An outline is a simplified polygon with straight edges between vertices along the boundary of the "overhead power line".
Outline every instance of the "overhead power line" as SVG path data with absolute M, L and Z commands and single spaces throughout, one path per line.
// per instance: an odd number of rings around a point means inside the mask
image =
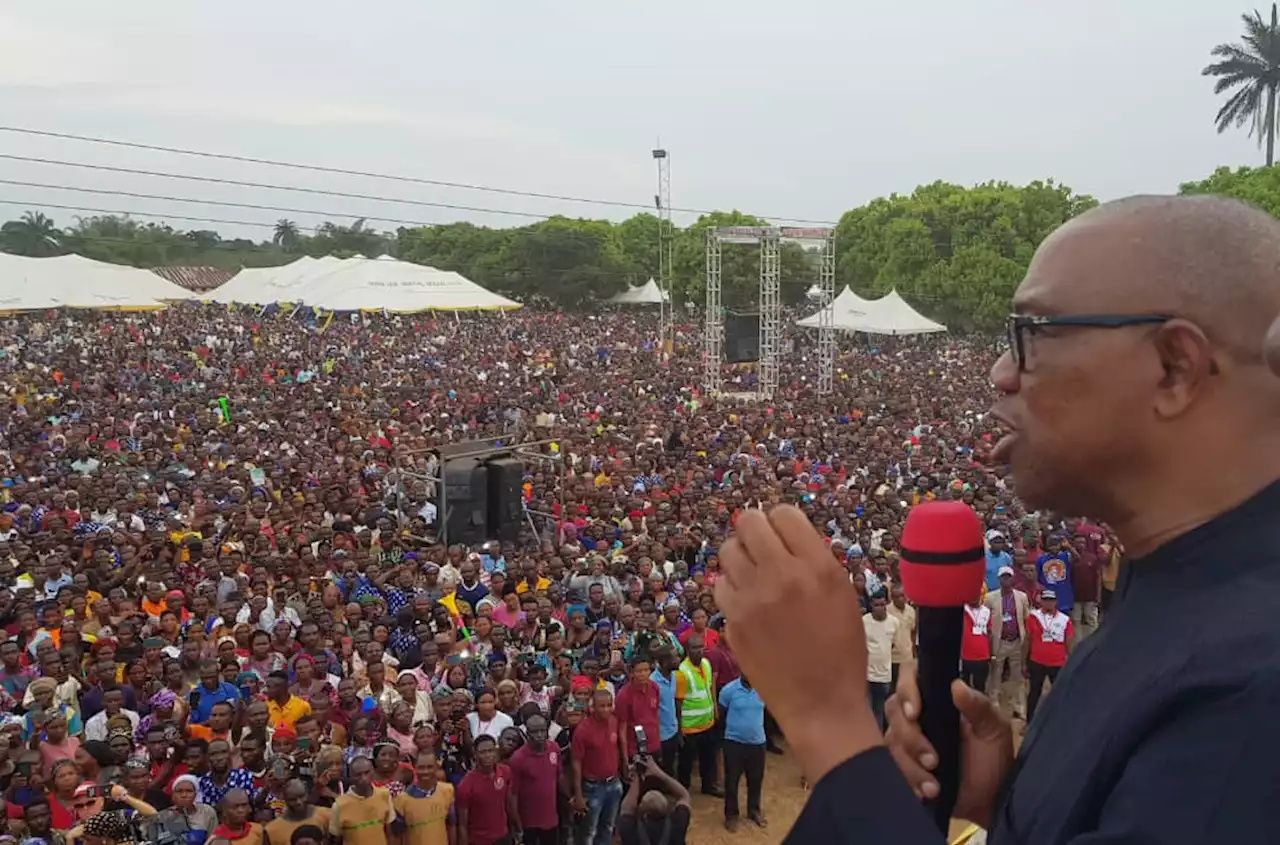
M 0 159 L 57 166 L 195 182 L 346 198 L 483 213 L 510 215 L 544 220 L 548 216 L 544 214 L 423 201 L 305 187 L 299 187 L 195 175 L 93 164 L 88 163 L 0 153 Z M 445 225 L 438 223 L 426 223 L 418 222 L 413 225 Z M 359 217 L 351 214 L 336 214 L 340 217 Z
M 24 127 L 0 125 L 0 132 L 4 132 L 194 157 L 314 172 L 357 177 L 555 201 L 653 211 L 651 204 L 564 195 L 464 183 L 410 176 L 230 154 L 50 131 Z M 823 226 L 834 226 L 833 222 L 778 215 L 755 215 L 776 222 L 800 223 Z M 685 208 L 676 207 L 672 212 L 704 215 L 716 212 L 709 209 Z M 463 206 L 442 206 L 467 211 Z
M 344 213 L 312 209 L 306 209 L 238 202 L 145 193 L 112 189 L 104 189 L 13 180 L 0 178 L 0 184 L 43 189 L 183 203 L 255 210 L 277 213 L 320 216 L 331 219 L 352 218 L 416 227 L 437 227 L 443 224 L 422 221 L 383 217 L 374 214 Z M 274 226 L 275 224 L 262 223 L 257 225 Z M 542 217 L 530 214 L 531 217 Z

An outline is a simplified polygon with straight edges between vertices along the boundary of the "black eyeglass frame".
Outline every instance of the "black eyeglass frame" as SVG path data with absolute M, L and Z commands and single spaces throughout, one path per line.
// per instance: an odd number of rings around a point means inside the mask
M 1012 314 L 1007 319 L 1006 331 L 1011 353 L 1020 372 L 1024 372 L 1026 364 L 1024 333 L 1041 328 L 1056 327 L 1072 327 L 1113 329 L 1144 325 L 1159 325 L 1176 318 L 1172 315 L 1162 314 L 1097 314 L 1075 315 L 1036 315 Z

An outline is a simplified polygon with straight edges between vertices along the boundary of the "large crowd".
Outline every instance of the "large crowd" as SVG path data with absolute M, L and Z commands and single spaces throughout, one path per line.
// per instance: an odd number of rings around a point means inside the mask
M 769 756 L 786 745 L 733 655 L 733 635 L 714 603 L 719 547 L 744 509 L 797 503 L 828 536 L 834 565 L 846 566 L 866 613 L 871 701 L 879 716 L 902 666 L 914 662 L 914 612 L 898 583 L 897 537 L 911 506 L 940 497 L 970 502 L 987 527 L 987 586 L 967 608 L 964 677 L 1028 720 L 1074 642 L 1098 625 L 1120 552 L 1102 527 L 1022 509 L 1006 472 L 986 460 L 999 431 L 989 416 L 991 339 L 845 340 L 831 395 L 817 395 L 812 337 L 790 337 L 779 392 L 770 400 L 706 396 L 696 326 L 678 326 L 672 355 L 655 348 L 656 318 L 631 312 L 341 316 L 325 322 L 268 310 L 180 306 L 155 314 L 81 312 L 16 316 L 0 322 L 0 612 L 7 636 L 0 646 L 0 776 L 7 840 L 55 845 L 123 842 L 386 845 L 685 842 L 693 788 L 723 804 L 725 826 L 766 825 L 760 793 Z M 527 447 L 519 528 L 464 543 L 440 540 L 436 447 L 493 438 Z M 750 388 L 751 374 L 725 368 L 726 389 Z M 841 670 L 841 654 L 796 655 Z

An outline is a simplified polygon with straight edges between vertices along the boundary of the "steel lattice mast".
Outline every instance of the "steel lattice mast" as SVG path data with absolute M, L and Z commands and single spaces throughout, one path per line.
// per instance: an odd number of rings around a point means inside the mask
M 655 204 L 658 214 L 658 284 L 663 300 L 660 305 L 659 355 L 664 358 L 673 346 L 673 301 L 672 297 L 674 229 L 671 214 L 670 156 L 666 150 L 658 146 L 651 152 L 657 166 L 657 193 L 655 197 Z

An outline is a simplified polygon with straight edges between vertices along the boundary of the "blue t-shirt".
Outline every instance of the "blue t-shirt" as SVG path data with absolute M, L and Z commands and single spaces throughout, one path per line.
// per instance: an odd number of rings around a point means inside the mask
M 1037 570 L 1039 583 L 1045 589 L 1053 590 L 1056 595 L 1058 607 L 1063 613 L 1070 613 L 1074 605 L 1074 595 L 1072 586 L 1069 554 L 1064 551 L 1053 555 L 1043 554 L 1037 559 Z
M 744 685 L 740 678 L 725 685 L 719 695 L 719 706 L 726 711 L 725 726 L 725 740 L 751 745 L 764 745 L 766 741 L 764 722 L 765 705 L 757 691 Z
M 1006 566 L 1013 568 L 1013 560 L 1010 554 L 1006 551 L 995 553 L 988 551 L 986 555 L 986 587 L 990 592 L 999 589 L 999 578 L 998 573 L 999 569 Z
M 191 707 L 190 722 L 200 724 L 208 721 L 213 706 L 217 703 L 225 701 L 231 703 L 234 709 L 240 702 L 240 691 L 238 687 L 222 680 L 214 690 L 210 690 L 201 683 L 187 696 L 190 704 L 194 695 L 199 692 L 199 702 Z
M 658 686 L 660 694 L 659 699 L 659 740 L 664 742 L 676 736 L 679 728 L 676 718 L 675 680 L 674 671 L 671 676 L 665 676 L 660 672 L 655 671 L 651 676 L 652 681 Z

